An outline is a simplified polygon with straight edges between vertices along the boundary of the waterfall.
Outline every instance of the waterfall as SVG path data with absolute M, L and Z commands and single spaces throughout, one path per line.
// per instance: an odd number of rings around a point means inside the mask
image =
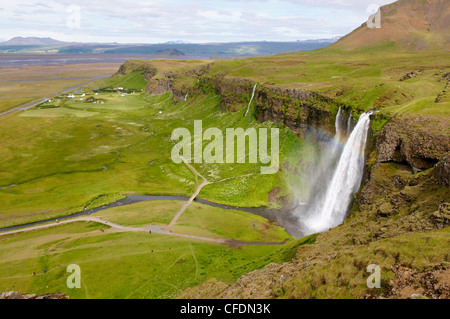
M 319 196 L 313 196 L 306 213 L 302 213 L 299 217 L 305 233 L 309 234 L 327 231 L 331 228 L 335 227 L 340 224 L 345 220 L 349 206 L 353 196 L 359 189 L 362 179 L 365 161 L 364 154 L 369 126 L 371 113 L 363 113 L 360 118 L 356 126 L 351 133 L 339 158 L 337 165 L 333 166 L 332 178 L 326 182 L 325 188 Z M 336 120 L 336 139 L 342 135 L 341 120 L 341 110 L 339 110 Z M 323 181 L 316 181 L 322 184 Z
M 185 96 L 184 101 L 187 101 L 187 98 L 189 93 L 188 92 Z
M 352 113 L 352 111 L 351 111 L 348 119 L 347 126 L 347 135 L 348 137 L 351 133 L 351 129 L 352 131 L 351 127 Z
M 341 108 L 340 106 L 336 117 L 335 123 L 336 131 L 336 140 L 340 141 L 341 136 L 342 128 L 341 130 L 342 117 L 342 113 Z
M 342 130 L 341 126 L 342 120 L 342 111 L 340 106 L 335 120 L 335 127 L 336 131 L 335 135 L 335 139 L 333 142 L 332 148 L 330 154 L 330 156 L 335 156 L 339 150 L 339 144 L 342 138 Z
M 246 117 L 248 113 L 252 102 L 256 91 L 257 83 L 256 83 L 253 88 L 253 90 L 251 98 L 249 103 L 248 106 L 247 110 L 244 116 L 245 117 Z

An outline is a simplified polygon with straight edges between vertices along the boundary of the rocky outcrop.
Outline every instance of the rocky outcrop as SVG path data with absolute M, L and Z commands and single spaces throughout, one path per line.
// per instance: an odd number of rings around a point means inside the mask
M 437 118 L 413 116 L 405 116 L 393 120 L 384 127 L 377 141 L 376 149 L 378 153 L 377 158 L 378 163 L 393 162 L 406 164 L 411 167 L 412 172 L 416 173 L 433 167 L 443 159 L 450 150 L 450 138 L 448 134 L 448 127 L 445 119 L 441 120 Z M 444 176 L 448 171 L 448 158 L 447 162 L 441 165 L 442 177 L 444 183 L 449 178 Z
M 167 92 L 172 92 L 174 100 L 178 102 L 185 100 L 186 94 L 193 95 L 200 92 L 201 90 L 195 87 L 183 85 L 179 87 L 175 85 L 176 80 L 189 78 L 188 79 L 200 81 L 199 78 L 210 71 L 210 69 L 213 63 L 211 63 L 200 67 L 188 70 L 178 74 L 172 72 L 168 72 L 164 73 L 162 77 L 154 78 L 149 81 L 144 91 L 152 95 L 156 95 L 163 94 Z
M 0 299 L 70 299 L 69 296 L 65 295 L 64 293 L 60 293 L 46 294 L 37 296 L 36 294 L 21 294 L 15 291 L 9 291 L 11 292 L 0 293 Z
M 142 61 L 130 60 L 125 61 L 120 67 L 118 71 L 115 75 L 125 75 L 135 71 L 137 71 L 143 75 L 146 79 L 147 81 L 151 79 L 157 73 L 157 69 L 155 67 L 148 63 L 146 63 Z
M 145 91 L 151 93 L 152 95 L 156 95 L 163 94 L 169 91 L 173 91 L 173 78 L 168 77 L 157 79 L 150 81 L 149 81 L 145 89 Z
M 400 82 L 405 81 L 409 79 L 414 78 L 423 74 L 425 70 L 423 69 L 421 69 L 417 71 L 412 71 L 406 74 L 399 79 Z
M 436 166 L 436 168 L 435 172 L 437 176 L 438 180 L 440 184 L 446 186 L 450 186 L 450 153 L 447 153 L 443 158 Z
M 441 266 L 437 266 L 427 270 L 421 271 L 402 265 L 394 265 L 390 268 L 395 275 L 394 278 L 390 280 L 389 288 L 383 297 L 388 298 L 413 299 L 450 299 L 450 269 Z

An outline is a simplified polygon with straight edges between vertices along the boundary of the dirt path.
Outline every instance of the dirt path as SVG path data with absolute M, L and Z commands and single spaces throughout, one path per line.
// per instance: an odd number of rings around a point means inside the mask
M 197 181 L 197 177 L 199 177 L 204 180 L 203 181 L 197 188 L 193 195 L 190 198 L 182 207 L 180 210 L 174 217 L 170 223 L 167 227 L 167 229 L 169 229 L 174 225 L 175 225 L 183 213 L 192 203 L 199 194 L 204 186 L 211 184 L 211 182 L 207 181 L 208 180 L 204 177 L 191 165 L 188 162 L 184 157 L 180 155 L 180 156 L 184 163 L 193 173 Z
M 253 174 L 248 174 L 240 176 L 227 178 L 220 181 L 214 182 L 210 182 L 196 170 L 184 157 L 180 155 L 180 157 L 185 165 L 189 168 L 194 175 L 197 181 L 199 176 L 203 181 L 197 188 L 193 195 L 190 198 L 182 207 L 180 210 L 174 217 L 170 223 L 167 227 L 167 231 L 168 230 L 177 223 L 178 220 L 187 208 L 189 207 L 199 194 L 201 192 L 202 188 L 208 185 L 218 183 L 224 182 L 232 179 L 251 176 Z
M 192 235 L 173 233 L 167 230 L 157 226 L 135 227 L 125 226 L 110 222 L 101 218 L 88 216 L 71 219 L 27 228 L 5 232 L 0 232 L 0 236 L 45 229 L 71 223 L 83 221 L 100 223 L 110 227 L 113 232 L 145 232 L 151 234 L 155 233 L 170 236 L 187 238 L 221 244 L 237 246 L 258 245 L 283 245 L 287 240 L 280 242 L 249 242 L 226 239 L 227 238 L 211 238 Z

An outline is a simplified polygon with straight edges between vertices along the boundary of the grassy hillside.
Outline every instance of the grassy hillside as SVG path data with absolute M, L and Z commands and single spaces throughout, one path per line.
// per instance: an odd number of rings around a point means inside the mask
M 363 23 L 361 26 L 332 45 L 332 47 L 347 50 L 358 50 L 380 44 L 391 44 L 399 48 L 410 50 L 447 49 L 450 43 L 450 25 L 448 22 L 450 18 L 450 8 L 446 0 L 400 0 L 380 8 L 380 28 L 368 28 L 367 23 Z
M 356 121 L 363 111 L 379 110 L 373 118 L 367 154 L 367 168 L 363 183 L 346 222 L 327 233 L 297 240 L 292 239 L 282 246 L 228 246 L 141 232 L 100 232 L 98 224 L 79 223 L 21 234 L 0 236 L 0 289 L 39 293 L 62 291 L 76 298 L 118 297 L 133 298 L 214 297 L 272 298 L 405 297 L 410 290 L 428 297 L 446 295 L 437 288 L 430 289 L 412 285 L 414 275 L 398 295 L 391 281 L 399 276 L 399 269 L 438 277 L 436 284 L 445 284 L 448 261 L 449 188 L 446 184 L 446 158 L 450 150 L 450 101 L 447 94 L 450 68 L 447 51 L 409 52 L 388 43 L 349 52 L 337 47 L 308 52 L 228 61 L 131 61 L 111 78 L 87 86 L 83 97 L 78 93 L 74 99 L 64 96 L 30 110 L 0 120 L 0 196 L 2 203 L 0 224 L 4 226 L 61 216 L 110 203 L 131 194 L 159 194 L 191 196 L 202 182 L 199 173 L 212 184 L 203 187 L 198 198 L 239 206 L 279 206 L 292 203 L 300 189 L 291 185 L 301 183 L 305 172 L 313 167 L 315 142 L 307 139 L 304 133 L 314 123 L 323 123 L 318 134 L 333 135 L 335 115 L 339 106 Z M 280 169 L 275 175 L 260 175 L 260 164 L 191 164 L 194 169 L 172 162 L 170 136 L 174 128 L 194 129 L 194 120 L 203 120 L 203 128 L 280 128 Z M 193 203 L 170 231 L 189 235 L 240 240 L 278 242 L 289 237 L 282 228 L 260 217 Z M 126 226 L 167 225 L 179 210 L 179 203 L 165 201 L 137 204 L 107 210 L 96 214 Z M 73 292 L 65 288 L 65 265 L 78 262 L 83 270 L 83 289 Z M 367 290 L 366 267 L 373 262 L 382 267 L 382 290 Z M 129 94 L 91 90 L 120 86 L 137 92 Z M 258 84 L 249 115 L 244 117 L 255 82 Z

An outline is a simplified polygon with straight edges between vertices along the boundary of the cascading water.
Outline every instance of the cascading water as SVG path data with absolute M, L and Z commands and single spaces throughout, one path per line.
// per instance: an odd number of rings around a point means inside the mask
M 322 180 L 315 180 L 321 187 L 312 186 L 312 189 L 320 190 L 318 194 L 311 194 L 310 198 L 310 202 L 306 211 L 298 212 L 299 221 L 303 227 L 302 231 L 305 235 L 314 233 L 323 232 L 342 223 L 345 219 L 352 197 L 359 189 L 362 179 L 364 168 L 364 153 L 370 121 L 370 115 L 373 113 L 365 113 L 360 116 L 359 121 L 351 133 L 339 157 L 339 149 L 335 146 L 339 143 L 334 143 L 331 152 L 323 152 L 326 158 L 325 162 L 333 163 L 339 158 L 337 164 L 325 166 L 321 163 L 317 168 L 319 171 L 326 167 L 331 170 L 327 175 L 325 171 L 319 173 L 324 176 L 330 176 L 326 183 Z M 336 118 L 336 140 L 339 140 L 347 132 L 351 119 L 347 124 L 347 128 L 342 128 L 342 114 L 340 108 Z M 323 185 L 326 185 L 323 190 Z
M 251 98 L 249 102 L 247 110 L 244 116 L 245 117 L 246 117 L 248 113 L 252 102 L 256 91 L 257 83 L 256 83 L 253 88 L 253 90 Z
M 348 119 L 347 126 L 347 135 L 350 136 L 352 129 L 352 121 L 351 123 L 352 119 L 352 111 L 351 111 Z
M 338 140 L 338 142 L 341 138 L 342 133 L 341 135 L 342 130 L 341 126 L 342 118 L 342 113 L 341 108 L 340 106 L 336 117 L 335 123 L 336 131 L 336 140 Z

